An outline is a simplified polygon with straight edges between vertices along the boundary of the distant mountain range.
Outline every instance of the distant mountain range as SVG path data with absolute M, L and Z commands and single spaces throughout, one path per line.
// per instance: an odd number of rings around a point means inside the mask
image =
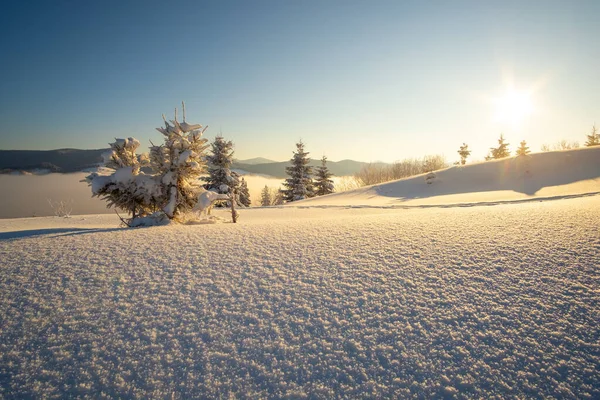
M 254 164 L 249 164 L 242 160 L 234 162 L 233 167 L 235 169 L 243 170 L 251 173 L 269 175 L 278 178 L 286 178 L 287 176 L 285 169 L 291 165 L 289 161 L 281 162 L 273 162 Z M 327 161 L 327 165 L 331 173 L 337 176 L 344 176 L 351 175 L 359 171 L 363 166 L 368 164 L 368 163 L 351 160 L 343 160 L 339 161 Z M 309 165 L 316 167 L 321 165 L 321 160 L 311 159 Z M 384 163 L 376 163 L 380 165 Z
M 103 162 L 102 156 L 108 149 L 87 150 L 73 149 L 58 149 L 56 150 L 41 151 L 31 150 L 0 150 L 0 172 L 4 173 L 8 173 L 16 171 L 26 171 L 45 170 L 51 172 L 58 172 L 65 173 L 76 172 L 91 168 L 96 166 Z
M 253 165 L 262 164 L 277 163 L 277 161 L 275 161 L 265 158 L 261 157 L 257 157 L 255 158 L 243 160 L 235 160 L 236 162 L 244 164 Z
M 0 150 L 0 173 L 9 173 L 21 171 L 33 172 L 42 170 L 49 172 L 69 173 L 80 171 L 98 166 L 103 162 L 102 156 L 108 149 L 85 150 L 75 149 L 59 149 L 46 151 L 26 150 Z M 231 168 L 245 171 L 249 173 L 267 175 L 279 178 L 288 177 L 284 169 L 290 165 L 290 161 L 279 162 L 260 157 L 244 160 L 236 160 Z M 330 171 L 337 176 L 351 175 L 357 172 L 368 163 L 350 160 L 343 160 L 338 162 L 330 161 L 326 162 Z M 314 167 L 321 165 L 321 161 L 311 159 L 310 165 Z

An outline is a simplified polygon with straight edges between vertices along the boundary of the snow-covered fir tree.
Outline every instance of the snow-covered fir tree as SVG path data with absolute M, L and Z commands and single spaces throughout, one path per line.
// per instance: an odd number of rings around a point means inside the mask
M 240 183 L 237 193 L 237 199 L 238 205 L 245 207 L 249 207 L 251 205 L 251 201 L 249 191 L 247 184 L 247 183 L 243 177 L 242 176 Z
M 464 142 L 462 146 L 460 146 L 458 153 L 460 157 L 460 165 L 465 165 L 466 163 L 466 159 L 470 156 L 471 152 L 468 148 L 468 145 L 465 143 Z
M 291 177 L 286 179 L 283 185 L 287 188 L 281 190 L 282 196 L 285 201 L 288 202 L 314 197 L 314 190 L 313 181 L 311 177 L 312 171 L 312 167 L 308 166 L 310 161 L 308 157 L 309 153 L 304 151 L 304 143 L 301 141 L 296 144 L 297 149 L 294 153 L 293 157 L 290 161 L 292 165 L 286 168 L 286 173 Z
M 280 190 L 276 190 L 274 194 L 272 196 L 272 200 L 271 204 L 277 206 L 275 205 L 280 205 L 284 204 L 284 195 L 282 191 Z
M 516 153 L 517 156 L 524 156 L 530 153 L 529 147 L 527 145 L 525 140 L 524 140 L 520 142 L 520 146 L 521 147 L 517 148 Z
M 599 134 L 596 127 L 594 123 L 590 135 L 587 135 L 587 140 L 585 144 L 587 147 L 598 146 L 600 145 L 600 132 Z
M 329 179 L 334 175 L 328 171 L 327 163 L 327 157 L 323 156 L 321 160 L 321 166 L 317 167 L 315 177 L 315 181 L 316 195 L 320 196 L 332 193 L 334 192 L 334 185 L 333 180 Z
M 510 156 L 510 152 L 508 149 L 508 143 L 506 143 L 502 133 L 499 138 L 498 141 L 498 147 L 494 148 L 490 148 L 491 156 L 492 159 L 499 159 L 504 158 Z
M 198 192 L 202 189 L 197 180 L 205 171 L 205 152 L 208 146 L 202 135 L 206 129 L 202 125 L 186 123 L 185 106 L 183 102 L 183 122 L 178 121 L 176 108 L 174 120 L 167 122 L 163 114 L 164 128 L 157 128 L 164 136 L 165 143 L 159 146 L 152 144 L 149 156 L 145 154 L 138 156 L 136 151 L 140 144 L 135 138 L 119 139 L 112 143 L 110 152 L 105 155 L 105 168 L 86 177 L 86 181 L 91 185 L 93 196 L 98 196 L 108 201 L 108 207 L 114 206 L 129 212 L 132 218 L 123 221 L 132 226 L 136 225 L 135 218 L 149 216 L 153 213 L 152 221 L 137 220 L 138 223 L 157 223 L 174 219 L 184 212 L 192 208 L 197 202 Z M 141 172 L 141 166 L 149 166 L 152 170 L 152 175 Z
M 261 206 L 270 206 L 272 203 L 272 198 L 271 191 L 267 185 L 265 185 L 261 192 Z
M 233 163 L 233 142 L 225 140 L 222 136 L 218 135 L 211 144 L 211 154 L 207 155 L 206 160 L 208 164 L 208 176 L 202 179 L 206 181 L 205 188 L 216 192 L 220 194 L 231 194 L 233 190 L 239 186 L 239 182 L 238 175 L 230 170 Z
M 207 128 L 197 124 L 187 124 L 185 114 L 185 107 L 183 103 L 183 122 L 179 122 L 177 118 L 177 109 L 175 109 L 175 119 L 167 122 L 163 114 L 165 127 L 156 129 L 164 135 L 165 143 L 159 146 L 153 145 L 150 149 L 150 164 L 154 171 L 160 178 L 160 182 L 164 186 L 165 200 L 162 209 L 169 219 L 177 218 L 181 214 L 190 209 L 196 204 L 198 191 L 201 189 L 197 183 L 200 176 L 206 171 L 205 154 L 208 147 L 207 139 L 201 137 Z
M 140 171 L 141 167 L 148 165 L 148 154 L 137 155 L 137 150 L 141 143 L 136 139 L 131 137 L 126 139 L 116 139 L 110 146 L 110 151 L 104 154 L 104 168 L 87 176 L 85 180 L 92 187 L 92 195 L 108 202 L 107 207 L 115 207 L 128 213 L 130 218 L 123 221 L 129 224 L 138 217 L 143 217 L 156 210 L 162 202 L 164 197 L 159 179 L 152 175 L 147 175 Z

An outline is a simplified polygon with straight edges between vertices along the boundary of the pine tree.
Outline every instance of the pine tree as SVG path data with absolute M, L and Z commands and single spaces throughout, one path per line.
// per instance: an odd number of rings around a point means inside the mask
M 155 221 L 173 219 L 194 206 L 197 202 L 197 197 L 200 187 L 197 183 L 198 179 L 205 171 L 205 153 L 208 141 L 201 136 L 207 129 L 198 124 L 188 124 L 185 119 L 185 107 L 183 103 L 183 122 L 178 121 L 176 108 L 174 121 L 167 122 L 163 114 L 164 128 L 156 128 L 165 136 L 165 143 L 159 146 L 152 144 L 149 157 L 145 154 L 138 156 L 136 151 L 140 144 L 135 138 L 117 139 L 111 146 L 111 151 L 105 155 L 105 163 L 110 175 L 103 171 L 93 173 L 85 178 L 92 188 L 92 194 L 108 201 L 108 207 L 115 206 L 131 213 L 131 219 L 122 221 L 133 227 L 135 219 L 162 210 L 162 214 L 157 212 Z M 153 174 L 146 174 L 140 171 L 142 166 L 150 166 Z M 145 223 L 141 219 L 138 223 Z
M 247 183 L 243 177 L 242 177 L 238 191 L 238 195 L 237 199 L 238 205 L 245 207 L 249 207 L 251 205 L 251 201 L 249 191 L 247 184 Z
M 206 181 L 205 188 L 216 192 L 220 194 L 231 194 L 235 188 L 239 185 L 238 175 L 230 170 L 233 163 L 233 141 L 227 141 L 221 136 L 217 136 L 211 146 L 211 154 L 207 155 L 206 160 L 208 164 L 208 176 L 202 179 Z
M 269 206 L 272 204 L 272 200 L 271 191 L 267 185 L 265 185 L 261 192 L 261 206 Z
M 284 204 L 284 195 L 282 191 L 278 189 L 272 197 L 272 202 L 271 204 L 276 206 Z
M 516 155 L 519 156 L 524 156 L 530 153 L 529 147 L 526 145 L 526 141 L 524 139 L 521 143 L 520 141 L 520 146 L 516 151 Z
M 323 156 L 321 162 L 321 166 L 317 167 L 315 183 L 316 193 L 317 196 L 320 196 L 332 193 L 334 192 L 334 187 L 333 180 L 329 179 L 334 175 L 330 173 L 326 164 L 327 160 L 327 156 Z
M 590 135 L 587 135 L 587 140 L 585 144 L 588 147 L 596 146 L 600 145 L 600 135 L 597 130 L 595 123 L 592 128 L 592 131 Z
M 499 159 L 504 158 L 510 156 L 510 152 L 508 149 L 508 143 L 505 143 L 504 138 L 502 133 L 499 138 L 498 141 L 499 146 L 496 148 L 490 148 L 491 154 L 493 159 Z
M 287 189 L 281 190 L 283 199 L 288 202 L 314 197 L 314 192 L 313 181 L 311 177 L 312 171 L 312 167 L 308 166 L 310 161 L 308 157 L 309 153 L 304 151 L 304 145 L 301 140 L 300 142 L 296 144 L 297 150 L 290 161 L 292 165 L 286 168 L 286 173 L 291 177 L 286 179 L 283 184 Z
M 137 155 L 136 152 L 140 144 L 138 140 L 132 137 L 125 139 L 116 139 L 114 143 L 110 143 L 111 150 L 107 153 L 103 154 L 105 170 L 101 172 L 93 172 L 84 179 L 92 187 L 92 195 L 108 202 L 107 207 L 116 207 L 128 213 L 130 218 L 122 221 L 129 225 L 136 218 L 145 216 L 154 211 L 158 204 L 162 203 L 163 195 L 160 183 L 153 175 L 147 175 L 140 171 L 141 167 L 148 165 L 148 154 Z
M 460 165 L 464 165 L 466 164 L 466 160 L 471 153 L 472 152 L 468 149 L 468 145 L 465 143 L 463 143 L 458 152 L 458 153 L 460 156 Z
M 177 121 L 177 109 L 175 109 L 175 119 L 167 122 L 163 114 L 165 127 L 156 129 L 165 136 L 165 144 L 158 146 L 153 145 L 150 149 L 150 164 L 164 186 L 165 201 L 162 209 L 169 219 L 177 218 L 181 214 L 190 209 L 196 204 L 199 187 L 196 183 L 198 179 L 206 170 L 205 153 L 208 147 L 207 140 L 201 136 L 208 128 L 198 124 L 188 124 L 185 119 L 185 105 L 183 105 L 183 122 Z

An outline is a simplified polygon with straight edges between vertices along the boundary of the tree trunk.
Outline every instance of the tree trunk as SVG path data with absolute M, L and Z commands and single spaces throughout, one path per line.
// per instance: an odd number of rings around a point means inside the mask
M 235 189 L 232 193 L 232 197 L 230 201 L 231 205 L 232 221 L 233 223 L 237 223 L 237 213 L 235 209 L 236 196 L 236 192 Z

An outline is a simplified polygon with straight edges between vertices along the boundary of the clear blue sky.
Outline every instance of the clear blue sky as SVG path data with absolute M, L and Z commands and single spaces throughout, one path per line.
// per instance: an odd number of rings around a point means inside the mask
M 220 132 L 235 143 L 238 158 L 261 156 L 278 160 L 289 159 L 300 137 L 315 158 L 325 154 L 332 160 L 345 159 L 392 161 L 408 157 L 442 153 L 454 162 L 459 144 L 469 143 L 475 159 L 482 159 L 502 131 L 513 148 L 524 138 L 536 152 L 542 144 L 565 139 L 583 142 L 593 123 L 600 123 L 600 1 L 437 1 L 247 1 L 174 2 L 132 1 L 71 1 L 11 2 L 4 5 L 0 19 L 0 149 L 104 148 L 115 137 L 136 136 L 142 143 L 161 142 L 161 135 L 153 129 L 162 124 L 161 113 L 171 117 L 174 109 L 185 99 L 189 122 L 208 124 L 207 138 L 211 139 Z M 526 94 L 533 108 L 515 124 L 498 119 L 495 98 L 502 97 L 509 85 Z

